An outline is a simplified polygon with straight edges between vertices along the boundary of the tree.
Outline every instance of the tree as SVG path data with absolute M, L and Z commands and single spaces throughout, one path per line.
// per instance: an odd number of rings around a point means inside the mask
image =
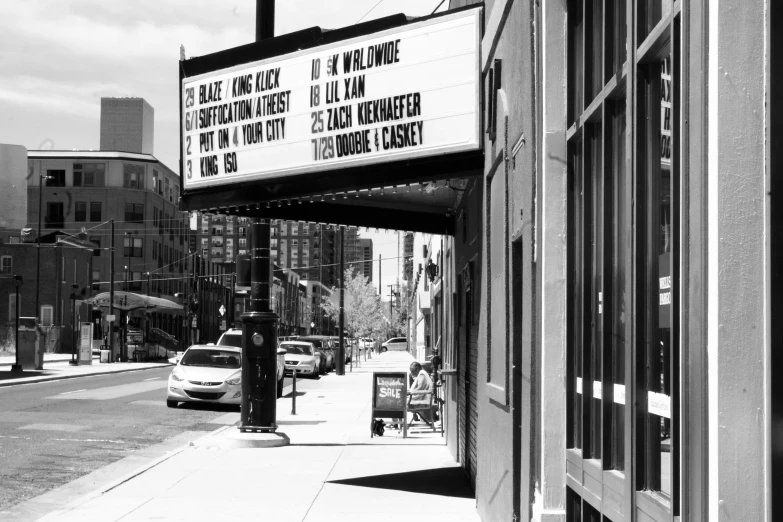
M 380 299 L 374 286 L 370 284 L 367 278 L 363 276 L 351 267 L 345 270 L 344 279 L 345 294 L 344 299 L 344 323 L 345 335 L 350 338 L 361 337 L 369 337 L 375 335 L 385 323 L 381 308 Z M 331 296 L 323 296 L 322 305 L 325 313 L 339 324 L 339 288 L 333 288 Z

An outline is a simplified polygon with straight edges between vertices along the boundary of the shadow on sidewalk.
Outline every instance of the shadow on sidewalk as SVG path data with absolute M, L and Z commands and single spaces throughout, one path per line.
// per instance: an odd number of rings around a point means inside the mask
M 450 467 L 399 473 L 361 477 L 332 481 L 328 483 L 384 489 L 462 498 L 475 498 L 471 490 L 461 468 L 457 467 Z

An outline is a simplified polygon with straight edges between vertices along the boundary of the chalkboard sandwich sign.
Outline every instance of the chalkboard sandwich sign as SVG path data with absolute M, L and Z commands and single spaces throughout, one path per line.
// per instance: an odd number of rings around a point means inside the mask
M 373 372 L 373 378 L 371 428 L 371 438 L 373 434 L 372 425 L 374 419 L 379 418 L 401 419 L 403 430 L 403 438 L 407 438 L 407 396 L 408 376 L 407 372 Z

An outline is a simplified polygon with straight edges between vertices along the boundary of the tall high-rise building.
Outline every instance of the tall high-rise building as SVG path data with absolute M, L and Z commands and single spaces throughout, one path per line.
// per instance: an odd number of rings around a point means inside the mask
M 101 99 L 100 138 L 100 150 L 148 154 L 152 155 L 154 151 L 154 108 L 142 98 L 136 98 L 126 97 L 122 98 L 106 97 Z
M 372 282 L 373 278 L 373 243 L 372 239 L 360 238 L 357 240 L 359 253 L 357 266 L 361 274 L 367 278 L 368 282 Z

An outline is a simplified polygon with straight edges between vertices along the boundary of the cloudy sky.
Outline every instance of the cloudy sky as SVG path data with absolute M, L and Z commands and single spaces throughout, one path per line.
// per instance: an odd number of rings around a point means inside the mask
M 207 54 L 253 41 L 255 33 L 255 0 L 216 1 L 194 0 L 31 0 L 12 2 L 6 1 L 0 27 L 0 143 L 21 144 L 30 149 L 99 149 L 100 98 L 107 96 L 135 96 L 145 98 L 155 109 L 155 156 L 172 169 L 178 171 L 178 63 L 180 44 L 184 45 L 188 57 Z M 436 0 L 277 0 L 276 5 L 276 31 L 278 35 L 313 26 L 336 28 L 401 12 L 411 16 L 429 15 L 441 2 Z M 396 257 L 396 234 L 361 234 L 377 243 L 375 257 L 380 253 L 386 258 Z M 392 282 L 396 268 L 384 264 L 384 285 Z M 447 0 L 439 8 L 443 10 L 449 5 Z

